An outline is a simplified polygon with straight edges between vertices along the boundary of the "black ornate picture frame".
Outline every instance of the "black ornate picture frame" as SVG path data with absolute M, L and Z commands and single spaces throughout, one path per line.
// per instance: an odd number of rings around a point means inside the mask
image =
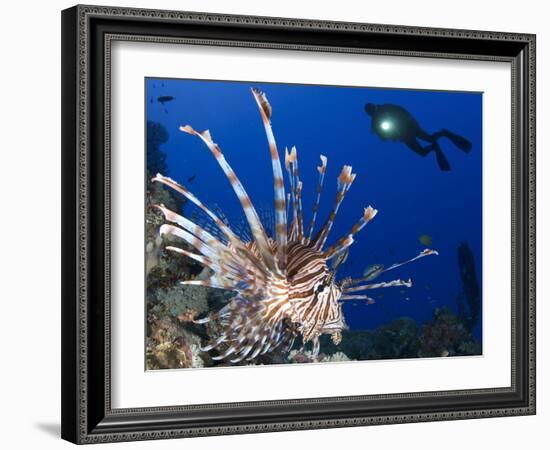
M 535 35 L 321 21 L 90 6 L 75 6 L 62 13 L 62 437 L 76 444 L 322 428 L 535 414 Z M 133 41 L 245 47 L 255 48 L 439 58 L 458 60 L 503 61 L 511 64 L 512 207 L 510 219 L 512 226 L 511 295 L 512 299 L 511 386 L 482 389 L 372 395 L 182 406 L 114 409 L 111 404 L 111 350 L 110 236 L 110 109 L 111 87 L 110 82 L 111 44 L 116 41 Z

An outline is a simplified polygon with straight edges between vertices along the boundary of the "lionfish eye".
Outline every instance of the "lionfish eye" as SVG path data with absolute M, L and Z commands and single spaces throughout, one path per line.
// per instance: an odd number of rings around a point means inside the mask
M 319 294 L 323 292 L 326 286 L 325 284 L 321 283 L 315 288 L 314 294 Z

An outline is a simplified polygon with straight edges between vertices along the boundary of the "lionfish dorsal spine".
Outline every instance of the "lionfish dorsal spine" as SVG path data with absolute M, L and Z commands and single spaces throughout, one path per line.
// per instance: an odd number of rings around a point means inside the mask
M 291 192 L 293 217 L 289 233 L 290 239 L 292 241 L 304 242 L 303 218 L 302 205 L 302 200 L 301 200 L 303 184 L 299 177 L 298 160 L 296 147 L 292 147 L 290 154 L 286 148 L 285 151 L 285 166 L 288 174 Z
M 276 143 L 271 124 L 272 109 L 264 93 L 257 89 L 252 88 L 252 92 L 259 109 L 267 138 L 270 152 L 274 182 L 274 204 L 276 224 L 275 222 L 277 249 L 277 261 L 280 269 L 284 270 L 286 266 L 287 232 L 286 200 L 283 175 L 282 168 Z
M 355 180 L 356 175 L 352 173 L 352 166 L 344 166 L 337 180 L 337 192 L 334 206 L 327 220 L 322 228 L 319 232 L 314 241 L 314 248 L 319 251 L 322 250 L 328 238 L 328 236 L 332 227 L 336 216 L 345 196 L 354 180 Z
M 305 243 L 308 244 L 311 240 L 313 231 L 315 224 L 319 206 L 323 184 L 327 166 L 327 157 L 323 155 L 320 155 L 321 162 L 321 166 L 318 166 L 317 169 L 319 173 L 319 177 L 317 186 L 316 191 L 317 195 L 312 210 L 312 217 L 309 226 Z
M 364 212 L 359 221 L 354 224 L 351 229 L 349 234 L 341 238 L 324 252 L 324 257 L 328 260 L 335 256 L 339 254 L 347 248 L 353 243 L 353 237 L 363 229 L 376 215 L 378 211 L 370 206 L 364 209 Z

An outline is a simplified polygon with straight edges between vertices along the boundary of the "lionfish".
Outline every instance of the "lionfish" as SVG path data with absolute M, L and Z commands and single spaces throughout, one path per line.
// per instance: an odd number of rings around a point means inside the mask
M 336 345 L 340 343 L 343 330 L 347 328 L 342 309 L 343 302 L 350 300 L 364 300 L 371 304 L 375 301 L 363 291 L 396 286 L 412 287 L 411 279 L 364 284 L 367 277 L 336 281 L 336 273 L 356 236 L 376 215 L 378 211 L 369 205 L 349 232 L 326 248 L 327 240 L 338 211 L 356 176 L 349 165 L 344 166 L 337 180 L 337 193 L 333 208 L 323 226 L 314 234 L 315 225 L 328 158 L 320 154 L 319 175 L 312 216 L 308 226 L 304 227 L 302 204 L 302 182 L 299 177 L 297 148 L 285 149 L 285 165 L 290 189 L 286 196 L 283 171 L 271 125 L 272 109 L 264 93 L 253 87 L 252 93 L 258 106 L 267 137 L 273 170 L 275 225 L 274 236 L 270 237 L 243 185 L 229 164 L 208 130 L 200 132 L 188 125 L 179 127 L 181 131 L 198 137 L 210 151 L 225 174 L 240 202 L 250 229 L 251 240 L 243 239 L 223 220 L 186 188 L 168 177 L 158 174 L 152 179 L 175 190 L 205 213 L 220 231 L 219 235 L 161 205 L 157 205 L 168 223 L 161 225 L 159 234 L 177 237 L 199 253 L 168 245 L 166 249 L 192 259 L 211 270 L 212 275 L 207 280 L 187 280 L 180 282 L 185 285 L 196 285 L 233 291 L 234 297 L 217 312 L 194 322 L 203 324 L 213 320 L 221 331 L 218 337 L 201 350 L 205 351 L 216 350 L 218 354 L 211 359 L 234 363 L 250 360 L 279 348 L 286 352 L 290 351 L 297 337 L 302 337 L 302 350 L 307 343 L 312 342 L 312 359 L 317 360 L 320 348 L 320 336 L 327 333 Z M 423 257 L 437 254 L 436 250 L 426 249 L 412 259 L 394 264 L 382 271 L 386 272 Z

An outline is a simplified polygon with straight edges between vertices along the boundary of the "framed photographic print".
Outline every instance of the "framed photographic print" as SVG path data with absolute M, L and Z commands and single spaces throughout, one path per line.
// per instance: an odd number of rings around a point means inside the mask
M 76 443 L 86 443 L 535 414 L 535 39 L 534 35 L 88 6 L 76 6 L 62 12 L 63 156 L 62 437 Z

